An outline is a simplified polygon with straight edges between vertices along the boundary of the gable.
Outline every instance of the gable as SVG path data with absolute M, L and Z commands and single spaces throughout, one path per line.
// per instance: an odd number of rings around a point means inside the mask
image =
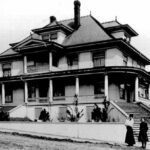
M 30 48 L 37 47 L 45 46 L 47 42 L 41 40 L 33 39 L 28 39 L 27 41 L 21 42 L 17 44 L 17 45 L 12 48 L 15 50 L 20 51 L 22 49 L 26 49 Z
M 24 43 L 22 43 L 22 44 L 17 47 L 19 48 L 29 47 L 36 46 L 40 46 L 45 44 L 45 42 L 44 41 L 34 40 L 32 39 Z

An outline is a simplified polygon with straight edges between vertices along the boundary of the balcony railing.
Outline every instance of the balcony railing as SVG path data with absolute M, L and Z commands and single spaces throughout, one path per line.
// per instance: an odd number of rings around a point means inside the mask
M 78 98 L 78 102 L 81 103 L 92 103 L 103 102 L 104 98 L 104 95 L 80 95 Z M 53 97 L 53 102 L 51 103 L 56 104 L 73 104 L 75 99 L 75 97 L 73 96 L 58 96 L 56 97 L 57 96 Z M 36 97 L 34 98 L 28 98 L 28 103 L 33 104 L 48 104 L 50 99 L 49 97 L 40 97 L 36 98 Z
M 27 72 L 30 73 L 40 72 L 44 72 L 49 70 L 49 65 L 45 65 L 43 66 L 28 66 L 27 68 Z
M 49 98 L 47 97 L 41 97 L 43 98 L 39 97 L 41 98 L 28 98 L 28 102 L 31 103 L 48 103 L 49 102 Z

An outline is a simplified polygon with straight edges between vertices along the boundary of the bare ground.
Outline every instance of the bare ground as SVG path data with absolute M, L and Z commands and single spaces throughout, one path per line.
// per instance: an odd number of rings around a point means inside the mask
M 59 140 L 52 140 L 42 139 L 30 137 L 22 136 L 17 134 L 1 133 L 0 134 L 0 150 L 37 150 L 130 150 L 134 149 L 138 150 L 140 148 L 134 147 L 128 147 L 124 145 L 115 145 L 107 143 L 96 144 L 88 143 L 84 143 L 74 142 Z

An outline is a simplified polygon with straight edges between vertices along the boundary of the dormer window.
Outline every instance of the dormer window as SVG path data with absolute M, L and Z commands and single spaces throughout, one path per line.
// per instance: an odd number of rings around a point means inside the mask
M 57 33 L 55 32 L 56 33 L 51 33 L 50 36 L 50 40 L 56 40 L 57 38 Z
M 55 33 L 45 34 L 42 36 L 42 39 L 46 41 L 50 41 L 57 40 L 58 36 L 57 38 L 57 32 L 53 32 Z
M 7 77 L 11 76 L 11 63 L 5 63 L 7 64 L 3 64 L 2 67 L 3 73 L 3 77 Z
M 49 34 L 46 34 L 42 36 L 42 39 L 46 41 L 49 41 Z

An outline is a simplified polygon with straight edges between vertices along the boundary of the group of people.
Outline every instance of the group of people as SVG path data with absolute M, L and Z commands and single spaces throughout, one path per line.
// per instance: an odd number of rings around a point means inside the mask
M 135 142 L 133 131 L 133 125 L 134 123 L 133 114 L 130 114 L 128 118 L 127 118 L 125 123 L 127 130 L 126 134 L 125 143 L 129 144 L 128 145 L 128 146 L 132 146 L 136 143 Z M 144 118 L 141 118 L 140 129 L 138 139 L 138 141 L 142 143 L 142 148 L 146 149 L 144 148 L 146 148 L 146 144 L 148 140 L 147 131 L 148 131 L 148 127 L 147 123 L 146 123 Z

